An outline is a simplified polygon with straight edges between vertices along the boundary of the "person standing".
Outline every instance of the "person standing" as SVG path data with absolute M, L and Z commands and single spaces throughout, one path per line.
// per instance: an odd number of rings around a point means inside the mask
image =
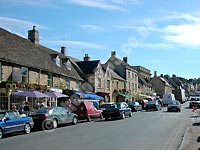
M 30 108 L 28 104 L 28 102 L 25 102 L 24 111 L 24 113 L 27 117 L 30 113 Z

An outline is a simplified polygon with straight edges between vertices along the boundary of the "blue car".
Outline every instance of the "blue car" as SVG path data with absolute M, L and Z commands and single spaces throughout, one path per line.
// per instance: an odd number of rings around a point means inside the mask
M 32 128 L 33 128 L 34 123 L 33 122 L 32 117 L 27 116 L 23 116 L 18 113 L 19 112 L 11 111 L 6 111 L 4 112 L 0 112 L 0 139 L 3 138 L 4 135 L 10 133 L 16 132 L 23 131 L 27 134 L 29 134 L 30 133 Z

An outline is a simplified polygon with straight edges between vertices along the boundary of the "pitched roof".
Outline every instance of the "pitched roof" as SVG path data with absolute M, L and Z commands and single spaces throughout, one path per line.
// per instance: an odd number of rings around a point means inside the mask
M 76 62 L 77 64 L 80 68 L 85 74 L 94 74 L 98 65 L 100 61 L 101 60 L 95 60 L 91 61 L 82 61 Z
M 17 64 L 31 68 L 34 68 L 44 70 L 53 73 L 58 74 L 79 80 L 83 80 L 82 79 L 72 65 L 71 71 L 68 70 L 62 62 L 60 66 L 60 67 L 56 65 L 57 64 L 52 61 L 52 55 L 58 55 L 62 61 L 62 58 L 66 58 L 67 56 L 45 47 L 41 45 L 32 43 L 30 40 L 21 37 L 17 35 L 0 28 L 0 60 Z M 71 59 L 73 58 L 69 57 L 67 57 Z
M 113 79 L 116 79 L 121 81 L 126 82 L 126 80 L 119 76 L 114 70 L 110 68 L 111 75 Z M 102 64 L 102 67 L 105 72 L 107 70 L 105 69 L 109 66 L 106 64 Z
M 142 75 L 138 74 L 138 80 L 139 78 L 138 82 L 142 85 L 149 86 L 147 87 L 151 87 L 153 86 L 149 83 L 148 83 L 147 79 L 146 81 L 145 79 Z

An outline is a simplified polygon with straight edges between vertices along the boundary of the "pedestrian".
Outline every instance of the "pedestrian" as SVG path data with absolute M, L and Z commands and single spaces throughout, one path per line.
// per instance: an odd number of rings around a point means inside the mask
M 27 117 L 30 113 L 30 108 L 28 102 L 25 102 L 24 111 L 24 113 Z

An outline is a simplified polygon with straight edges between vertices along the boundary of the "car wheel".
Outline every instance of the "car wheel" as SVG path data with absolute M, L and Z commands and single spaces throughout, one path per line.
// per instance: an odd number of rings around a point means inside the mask
M 106 116 L 105 120 L 107 121 L 108 119 Z
M 88 116 L 87 119 L 88 122 L 91 122 L 92 121 L 90 116 Z
M 51 120 L 46 120 L 42 125 L 43 130 L 49 130 L 57 128 L 57 120 L 55 119 Z
M 0 139 L 4 138 L 3 137 L 3 131 L 0 127 Z
M 121 119 L 125 119 L 125 116 L 124 111 L 121 115 Z
M 78 118 L 77 117 L 73 117 L 72 122 L 73 125 L 76 125 L 78 121 Z
M 24 133 L 29 134 L 31 132 L 31 128 L 30 124 L 26 123 L 24 126 Z
M 129 115 L 129 117 L 132 117 L 132 112 L 130 112 Z
M 53 123 L 52 121 L 53 125 L 53 128 L 56 129 L 58 125 L 58 123 L 56 119 L 53 119 Z

